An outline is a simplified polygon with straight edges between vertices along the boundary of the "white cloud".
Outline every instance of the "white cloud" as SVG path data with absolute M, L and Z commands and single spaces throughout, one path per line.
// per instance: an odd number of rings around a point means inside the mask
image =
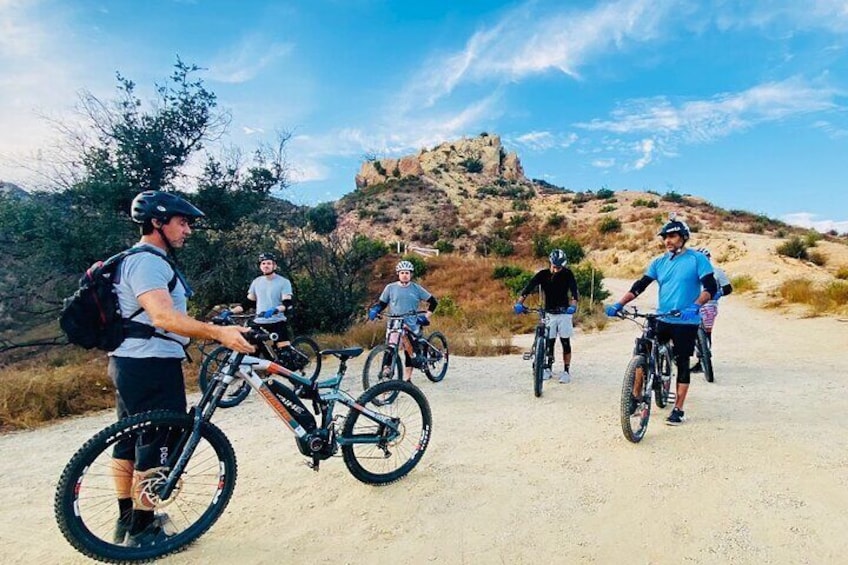
M 509 143 L 534 151 L 544 151 L 555 148 L 563 149 L 571 146 L 577 141 L 578 137 L 575 133 L 562 134 L 558 134 L 547 131 L 532 131 L 509 139 Z
M 638 170 L 642 169 L 652 161 L 655 144 L 653 139 L 642 139 L 637 145 L 637 152 L 641 154 L 640 156 L 633 165 L 633 169 Z
M 249 35 L 241 39 L 238 45 L 225 47 L 209 66 L 209 72 L 208 76 L 210 80 L 226 83 L 244 83 L 251 80 L 279 59 L 291 53 L 294 46 L 290 43 L 280 43 L 269 41 L 257 35 Z
M 848 233 L 848 220 L 842 220 L 820 219 L 818 215 L 806 212 L 798 212 L 784 215 L 780 219 L 789 224 L 806 228 L 811 228 L 823 233 L 833 230 L 841 234 Z
M 596 159 L 591 162 L 591 166 L 598 168 L 605 169 L 614 167 L 616 163 L 615 159 L 611 158 L 599 158 L 601 159 Z

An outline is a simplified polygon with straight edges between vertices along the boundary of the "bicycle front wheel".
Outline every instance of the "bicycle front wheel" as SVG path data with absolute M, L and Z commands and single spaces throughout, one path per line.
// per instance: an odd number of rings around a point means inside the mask
M 306 378 L 313 379 L 319 374 L 321 367 L 322 359 L 319 353 L 319 348 L 317 343 L 312 339 L 306 336 L 297 336 L 291 341 L 291 346 L 296 352 L 296 357 L 292 360 L 295 365 L 294 370 Z
M 204 393 L 210 385 L 214 375 L 225 368 L 230 355 L 233 351 L 223 346 L 219 346 L 211 351 L 209 355 L 203 361 L 198 377 L 198 382 L 201 389 Z M 231 383 L 217 404 L 220 408 L 227 408 L 237 406 L 246 399 L 250 392 L 250 387 L 248 383 L 242 379 L 237 379 Z
M 424 355 L 425 358 L 424 363 L 423 370 L 428 379 L 433 382 L 439 382 L 444 378 L 448 369 L 449 357 L 448 343 L 446 338 L 441 332 L 432 332 L 426 339 Z
M 112 457 L 112 450 L 116 443 L 151 437 L 161 438 L 164 445 L 179 446 L 168 458 L 168 462 L 176 460 L 193 428 L 193 418 L 189 414 L 166 411 L 153 411 L 126 418 L 104 429 L 85 443 L 66 465 L 58 484 L 54 501 L 54 512 L 60 530 L 71 545 L 86 556 L 103 561 L 119 563 L 148 561 L 179 551 L 199 537 L 214 524 L 226 507 L 232 495 L 236 480 L 237 468 L 234 451 L 229 441 L 219 428 L 208 422 L 201 423 L 200 440 L 170 496 L 163 500 L 158 494 L 158 489 L 170 471 L 167 465 L 148 470 L 134 489 L 138 497 L 154 505 L 155 518 L 165 534 L 154 543 L 131 548 L 127 546 L 118 522 L 120 514 L 114 486 L 115 475 L 119 474 L 120 462 Z
M 534 395 L 541 398 L 543 382 L 546 356 L 545 345 L 545 341 L 542 337 L 536 340 L 534 347 L 533 366 Z
M 699 361 L 700 361 L 704 376 L 706 381 L 711 383 L 714 382 L 714 370 L 712 362 L 711 348 L 710 339 L 703 326 L 698 329 L 696 344 L 696 353 Z
M 362 382 L 363 391 L 368 390 L 371 386 L 394 379 L 401 381 L 403 378 L 403 368 L 397 350 L 389 348 L 385 344 L 380 344 L 372 349 L 367 358 L 363 369 Z M 378 402 L 386 403 L 390 403 L 394 398 L 390 392 L 378 400 Z
M 431 436 L 432 418 L 429 404 L 423 393 L 414 384 L 401 381 L 386 381 L 377 384 L 363 393 L 355 402 L 360 406 L 390 419 L 394 426 L 388 426 L 376 420 L 360 409 L 352 408 L 346 418 L 341 438 L 343 458 L 350 473 L 360 481 L 373 485 L 385 485 L 398 480 L 410 472 L 419 462 L 428 446 Z M 393 396 L 395 401 L 385 405 L 377 400 L 387 396 Z
M 640 442 L 646 433 L 651 411 L 651 396 L 648 366 L 645 356 L 637 355 L 632 358 L 625 372 L 622 388 L 620 404 L 621 416 L 621 425 L 624 436 L 630 441 L 634 443 Z

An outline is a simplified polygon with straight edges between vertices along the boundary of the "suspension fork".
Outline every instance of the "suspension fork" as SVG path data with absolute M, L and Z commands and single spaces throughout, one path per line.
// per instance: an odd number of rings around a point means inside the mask
M 191 433 L 185 439 L 178 443 L 175 449 L 179 456 L 177 460 L 171 468 L 166 479 L 157 492 L 161 500 L 166 500 L 170 497 L 189 461 L 200 441 L 201 437 L 200 429 L 204 420 L 203 415 L 198 409 L 192 409 L 193 417 L 193 423 Z

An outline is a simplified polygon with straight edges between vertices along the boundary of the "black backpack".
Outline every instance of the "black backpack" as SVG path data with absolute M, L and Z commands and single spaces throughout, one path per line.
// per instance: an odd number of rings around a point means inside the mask
M 155 253 L 143 247 L 134 247 L 114 255 L 106 260 L 96 262 L 84 273 L 79 282 L 79 289 L 71 296 L 65 299 L 59 320 L 60 326 L 70 343 L 89 349 L 96 348 L 106 351 L 113 351 L 128 337 L 148 339 L 155 336 L 171 340 L 171 338 L 158 333 L 153 326 L 131 320 L 144 310 L 140 308 L 125 320 L 120 310 L 118 298 L 114 285 L 119 282 L 120 273 L 119 268 L 124 258 L 130 255 L 141 252 Z M 178 278 L 176 266 L 166 257 L 162 256 L 170 265 L 175 273 L 168 285 L 169 292 L 174 290 Z

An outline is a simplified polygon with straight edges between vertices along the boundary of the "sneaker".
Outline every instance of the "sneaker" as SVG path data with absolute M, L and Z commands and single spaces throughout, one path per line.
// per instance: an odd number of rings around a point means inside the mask
M 700 361 L 698 361 L 695 366 L 692 367 L 690 371 L 693 373 L 702 373 L 703 369 Z
M 140 547 L 161 544 L 177 532 L 167 513 L 162 513 L 157 515 L 151 523 L 141 531 L 135 534 L 127 533 L 125 541 L 125 546 L 130 547 Z
M 684 411 L 681 410 L 675 406 L 665 422 L 669 425 L 675 426 L 682 424 L 685 420 L 684 415 Z
M 560 373 L 559 379 L 559 383 L 566 384 L 570 382 L 571 378 L 571 377 L 568 371 L 562 371 L 562 373 Z
M 125 543 L 127 535 L 130 531 L 132 517 L 130 516 L 126 518 L 119 517 L 116 521 L 113 537 L 113 543 L 117 545 L 121 545 Z
M 543 371 L 543 377 L 542 375 L 543 380 L 548 380 L 552 377 L 552 373 L 551 369 L 547 368 L 546 367 Z

